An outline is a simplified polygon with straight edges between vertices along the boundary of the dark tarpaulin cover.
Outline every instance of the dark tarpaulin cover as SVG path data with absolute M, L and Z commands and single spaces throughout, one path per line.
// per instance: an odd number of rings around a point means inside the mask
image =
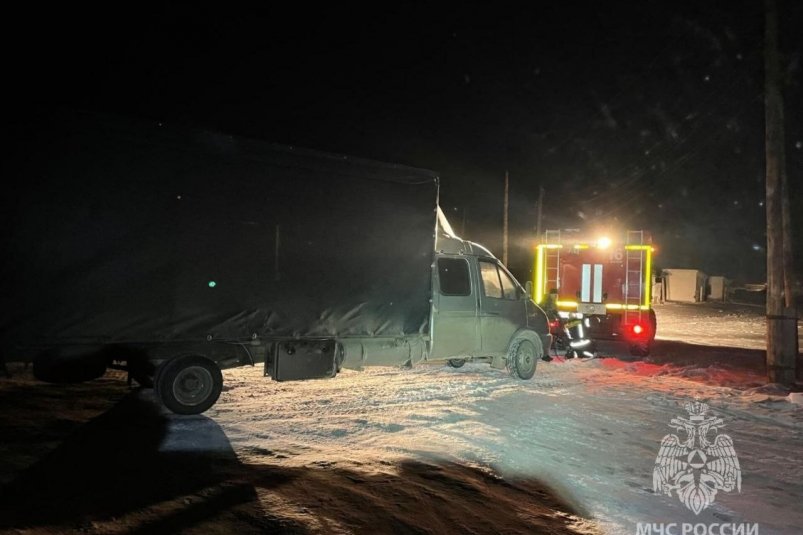
M 0 328 L 5 344 L 20 345 L 60 342 L 143 342 L 214 339 L 246 339 L 252 336 L 402 335 L 425 331 L 429 315 L 438 183 L 432 172 L 150 123 L 71 113 L 14 126 L 16 142 L 5 171 L 2 301 Z

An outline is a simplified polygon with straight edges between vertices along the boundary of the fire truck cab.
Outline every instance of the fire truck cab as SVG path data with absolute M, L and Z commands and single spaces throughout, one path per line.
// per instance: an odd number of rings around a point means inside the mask
M 535 264 L 533 272 L 533 300 L 546 309 L 551 308 L 564 321 L 581 321 L 589 338 L 623 341 L 628 344 L 630 353 L 635 356 L 647 356 L 655 336 L 657 325 L 655 313 L 651 305 L 651 268 L 653 249 L 651 236 L 644 230 L 630 230 L 616 240 L 610 237 L 585 237 L 577 230 L 547 230 L 535 247 Z M 560 322 L 551 322 L 555 336 L 559 336 Z

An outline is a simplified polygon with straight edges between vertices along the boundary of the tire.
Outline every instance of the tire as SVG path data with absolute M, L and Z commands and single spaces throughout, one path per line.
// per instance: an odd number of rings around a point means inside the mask
M 161 398 L 159 394 L 161 377 L 165 368 L 167 368 L 171 361 L 172 360 L 167 360 L 158 365 L 155 369 L 153 378 L 152 383 L 153 383 L 152 387 L 161 400 Z
M 466 359 L 449 359 L 447 362 L 448 366 L 454 368 L 461 368 L 466 363 Z
M 508 353 L 507 368 L 510 374 L 523 380 L 527 380 L 532 378 L 536 371 L 537 363 L 542 357 L 543 353 L 539 354 L 536 349 L 535 345 L 530 341 L 525 339 L 520 339 L 513 342 Z
M 220 368 L 213 362 L 205 357 L 194 355 L 187 355 L 174 358 L 162 364 L 157 371 L 154 381 L 155 390 L 162 403 L 171 411 L 177 414 L 188 415 L 201 414 L 213 406 L 219 397 L 222 390 L 222 374 Z

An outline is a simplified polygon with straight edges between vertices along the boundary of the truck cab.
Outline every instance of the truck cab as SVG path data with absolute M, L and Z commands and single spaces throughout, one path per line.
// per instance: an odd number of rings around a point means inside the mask
M 467 360 L 485 360 L 495 367 L 506 367 L 512 375 L 527 379 L 533 375 L 537 362 L 551 345 L 547 316 L 530 297 L 529 293 L 493 254 L 481 245 L 461 239 L 448 232 L 438 237 L 433 268 L 433 295 L 429 360 L 447 359 L 452 366 L 459 366 Z

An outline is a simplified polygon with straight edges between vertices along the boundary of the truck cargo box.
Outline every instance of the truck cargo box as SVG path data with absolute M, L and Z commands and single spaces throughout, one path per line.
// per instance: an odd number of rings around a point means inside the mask
M 61 343 L 136 343 L 207 340 L 244 340 L 268 337 L 392 336 L 427 332 L 439 179 L 433 172 L 163 125 L 85 114 L 67 113 L 13 125 L 14 146 L 3 175 L 7 182 L 2 212 L 4 227 L 0 332 L 8 358 L 27 347 Z

